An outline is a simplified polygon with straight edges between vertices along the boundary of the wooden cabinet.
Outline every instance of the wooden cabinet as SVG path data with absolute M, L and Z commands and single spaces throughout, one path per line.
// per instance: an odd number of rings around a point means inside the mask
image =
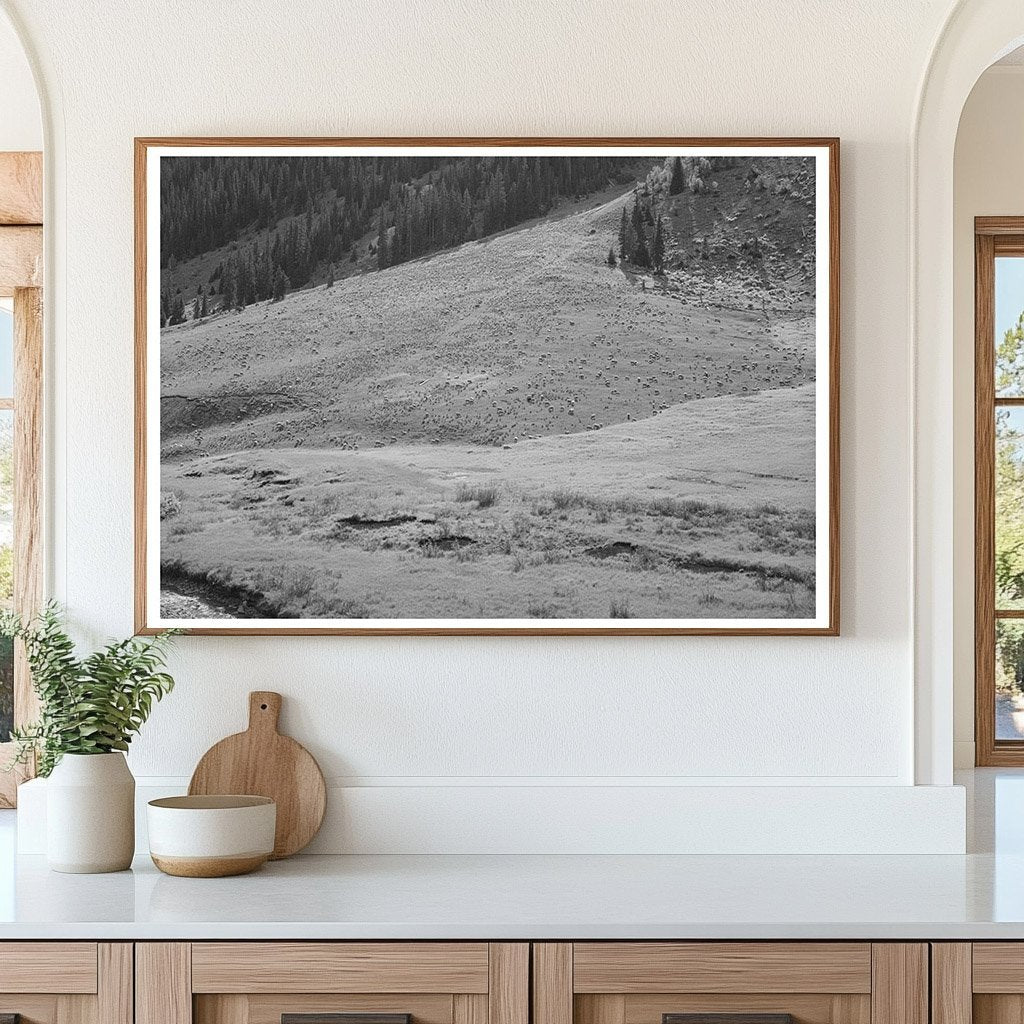
M 447 942 L 317 943 L 217 942 L 209 943 L 140 943 L 136 948 L 136 1024 L 285 1024 L 339 1024 L 404 1024 L 406 1014 L 411 1024 L 529 1024 L 529 944 L 521 943 Z
M 533 948 L 533 1024 L 790 1024 L 887 1024 L 929 1024 L 929 950 L 924 943 L 649 942 L 603 943 L 538 943 Z
M 12 1017 L 24 1024 L 132 1024 L 132 943 L 59 942 L 0 942 L 0 1017 Z
M 6 1015 L 20 1014 L 22 1024 L 1024 1024 L 1024 943 L 718 942 L 256 942 L 22 942 L 0 943 L 0 1024 Z

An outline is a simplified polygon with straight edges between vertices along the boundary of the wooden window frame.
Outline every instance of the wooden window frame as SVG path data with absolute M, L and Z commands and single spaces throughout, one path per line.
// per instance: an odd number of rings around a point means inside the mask
M 1024 766 L 1024 741 L 995 739 L 995 626 L 997 618 L 1024 620 L 1024 609 L 997 611 L 995 605 L 995 414 L 998 407 L 1024 407 L 1024 398 L 995 398 L 995 258 L 1002 256 L 1024 257 L 1024 216 L 975 217 L 975 752 L 976 766 Z
M 14 608 L 23 618 L 35 614 L 41 606 L 43 587 L 42 524 L 43 302 L 42 153 L 0 153 L 0 297 L 13 298 L 14 318 L 14 384 L 12 400 L 0 400 L 0 408 L 14 409 Z M 14 683 L 14 725 L 23 725 L 37 717 L 38 706 L 21 644 L 15 650 Z M 34 774 L 32 764 L 10 772 L 0 770 L 0 808 L 16 806 L 17 785 Z M 12 743 L 0 743 L 0 769 L 7 767 L 16 750 Z

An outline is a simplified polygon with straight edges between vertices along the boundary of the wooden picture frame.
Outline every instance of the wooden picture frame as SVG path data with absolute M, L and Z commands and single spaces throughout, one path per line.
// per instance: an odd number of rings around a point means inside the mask
M 135 259 L 136 410 L 135 411 L 135 566 L 136 566 L 135 612 L 137 633 L 147 634 L 174 625 L 198 634 L 339 634 L 340 635 L 801 635 L 835 636 L 839 632 L 839 140 L 834 138 L 137 138 L 135 141 Z M 780 207 L 791 184 L 756 170 L 757 161 L 804 156 L 812 161 L 811 179 L 817 184 L 813 192 L 814 259 L 806 272 L 813 283 L 813 390 L 801 393 L 805 398 L 813 393 L 813 573 L 810 570 L 786 577 L 775 575 L 784 571 L 771 561 L 774 556 L 755 554 L 752 558 L 733 562 L 721 557 L 688 556 L 687 569 L 713 578 L 733 572 L 750 588 L 752 579 L 769 595 L 764 598 L 766 608 L 777 589 L 790 586 L 788 601 L 795 610 L 791 616 L 760 618 L 744 609 L 742 616 L 714 617 L 634 617 L 624 598 L 622 612 L 631 618 L 618 618 L 615 595 L 599 590 L 608 615 L 568 615 L 556 610 L 555 618 L 529 612 L 530 617 L 446 617 L 440 619 L 362 615 L 342 618 L 264 616 L 266 603 L 259 600 L 259 591 L 232 583 L 217 593 L 228 593 L 234 586 L 242 607 L 249 607 L 248 614 L 218 620 L 161 613 L 160 568 L 170 563 L 162 560 L 157 525 L 160 522 L 160 403 L 164 371 L 157 354 L 161 352 L 160 336 L 167 327 L 189 328 L 189 317 L 179 293 L 169 294 L 173 286 L 195 286 L 195 319 L 202 319 L 208 286 L 211 296 L 216 285 L 202 280 L 209 268 L 206 264 L 230 265 L 229 248 L 205 251 L 203 267 L 191 256 L 190 270 L 178 270 L 182 266 L 176 260 L 174 270 L 161 277 L 161 258 L 153 261 L 153 245 L 160 242 L 161 190 L 156 180 L 162 160 L 183 157 L 200 161 L 211 157 L 289 157 L 334 155 L 348 159 L 354 156 L 382 159 L 408 156 L 450 158 L 523 157 L 548 156 L 650 159 L 656 171 L 656 159 L 665 158 L 665 183 L 671 159 L 691 161 L 690 186 L 694 195 L 714 196 L 718 181 L 695 180 L 700 168 L 711 165 L 711 159 L 749 161 L 752 178 L 748 174 L 747 187 L 782 197 L 774 206 Z M 352 262 L 369 258 L 375 252 L 386 273 L 395 266 L 387 263 L 381 251 L 399 245 L 399 223 L 396 205 L 393 223 L 385 224 L 384 205 L 380 207 L 379 249 L 374 248 L 371 234 L 352 247 Z M 622 264 L 623 277 L 628 277 L 631 288 L 648 293 L 648 279 L 656 278 L 650 295 L 659 287 L 655 274 L 633 273 L 633 265 Z M 734 239 L 737 253 L 742 248 L 743 258 L 760 259 L 760 236 L 756 228 L 746 240 Z M 197 570 L 192 564 L 174 563 L 189 581 L 199 580 L 200 585 L 215 577 L 214 570 Z M 629 542 L 606 543 L 595 557 L 605 558 L 604 550 L 617 555 L 621 544 L 631 558 L 642 545 Z M 654 200 L 661 201 L 657 192 L 654 199 L 645 200 L 646 215 L 661 231 L 662 213 Z M 637 196 L 648 196 L 649 178 L 638 181 L 632 192 L 634 219 L 642 201 Z M 351 514 L 343 520 L 352 530 L 371 522 L 388 524 L 393 520 L 363 520 L 361 514 Z M 251 242 L 255 258 L 270 251 L 272 243 L 268 229 L 265 242 Z M 567 195 L 563 203 L 571 213 L 577 210 L 582 216 L 585 200 Z M 778 540 L 779 550 L 801 544 L 783 530 L 784 539 Z M 468 235 L 482 244 L 500 234 L 513 234 L 513 228 L 485 236 Z M 188 561 L 195 549 L 182 540 L 177 549 Z M 316 288 L 334 284 L 335 265 L 329 267 L 330 282 L 314 278 Z M 178 404 L 199 400 L 190 394 L 169 396 Z M 175 501 L 201 500 L 189 491 L 179 496 L 171 489 Z M 438 536 L 417 543 L 448 543 L 439 526 Z M 196 330 L 212 330 L 212 316 L 206 324 L 192 324 Z M 198 459 L 205 438 L 196 440 L 193 452 Z M 477 543 L 473 538 L 455 537 L 456 553 L 460 542 Z M 625 220 L 629 196 L 619 198 Z M 769 500 L 762 503 L 767 516 L 775 515 Z M 722 600 L 709 590 L 708 606 Z M 461 597 L 453 583 L 449 590 L 453 601 Z M 209 609 L 202 590 L 197 603 L 204 609 Z M 708 234 L 703 235 L 704 258 L 708 258 Z M 204 521 L 211 524 L 210 507 L 204 506 Z M 436 179 L 429 173 L 425 188 L 433 188 Z M 772 324 L 767 305 L 763 306 L 765 323 Z M 646 523 L 647 511 L 633 517 Z M 234 313 L 224 308 L 224 324 Z M 568 593 L 567 602 L 578 602 L 578 596 Z M 363 273 L 362 264 L 357 262 L 355 275 Z M 182 441 L 181 451 L 188 449 L 191 441 Z M 260 467 L 251 472 L 277 472 Z M 493 501 L 493 496 L 481 495 L 483 501 Z M 253 397 L 245 391 L 239 401 Z M 188 607 L 192 592 L 182 601 Z M 298 290 L 295 294 L 303 295 L 311 289 Z M 431 250 L 427 256 L 435 256 L 439 250 Z M 693 368 L 692 379 L 697 380 L 697 371 Z M 520 439 L 500 447 L 509 448 Z M 720 258 L 716 249 L 711 259 Z M 236 243 L 248 246 L 248 239 Z M 778 512 L 789 516 L 788 508 Z M 301 446 L 302 436 L 293 443 Z M 791 383 L 798 371 L 792 370 Z M 227 472 L 236 473 L 234 464 Z M 184 338 L 184 330 L 176 338 Z

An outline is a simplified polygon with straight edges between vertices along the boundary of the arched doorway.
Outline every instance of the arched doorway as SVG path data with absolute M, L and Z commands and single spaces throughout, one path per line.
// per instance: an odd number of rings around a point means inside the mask
M 974 585 L 954 571 L 955 523 L 953 458 L 954 302 L 954 152 L 960 116 L 977 79 L 992 63 L 1024 42 L 1024 9 L 1018 0 L 962 0 L 944 25 L 923 78 L 911 141 L 911 213 L 910 217 L 911 317 L 914 370 L 914 587 L 916 731 L 916 781 L 921 784 L 948 784 L 952 781 L 953 755 L 954 634 L 959 633 L 953 611 L 956 588 Z

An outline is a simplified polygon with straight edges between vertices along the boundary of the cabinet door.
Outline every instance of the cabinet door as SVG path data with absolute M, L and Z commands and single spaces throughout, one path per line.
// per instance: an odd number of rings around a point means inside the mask
M 0 1019 L 11 1024 L 132 1024 L 132 945 L 126 943 L 55 942 L 0 942 Z
M 522 943 L 454 943 L 434 942 L 374 943 L 223 943 L 141 943 L 136 948 L 137 1024 L 529 1024 L 529 946 Z
M 925 944 L 738 942 L 733 943 L 613 942 L 609 943 L 538 943 L 534 948 L 534 1024 L 928 1024 L 928 952 Z
M 1024 1020 L 1024 942 L 977 942 L 972 943 L 939 943 L 932 946 L 933 976 L 933 1003 L 935 1024 L 1018 1024 Z

